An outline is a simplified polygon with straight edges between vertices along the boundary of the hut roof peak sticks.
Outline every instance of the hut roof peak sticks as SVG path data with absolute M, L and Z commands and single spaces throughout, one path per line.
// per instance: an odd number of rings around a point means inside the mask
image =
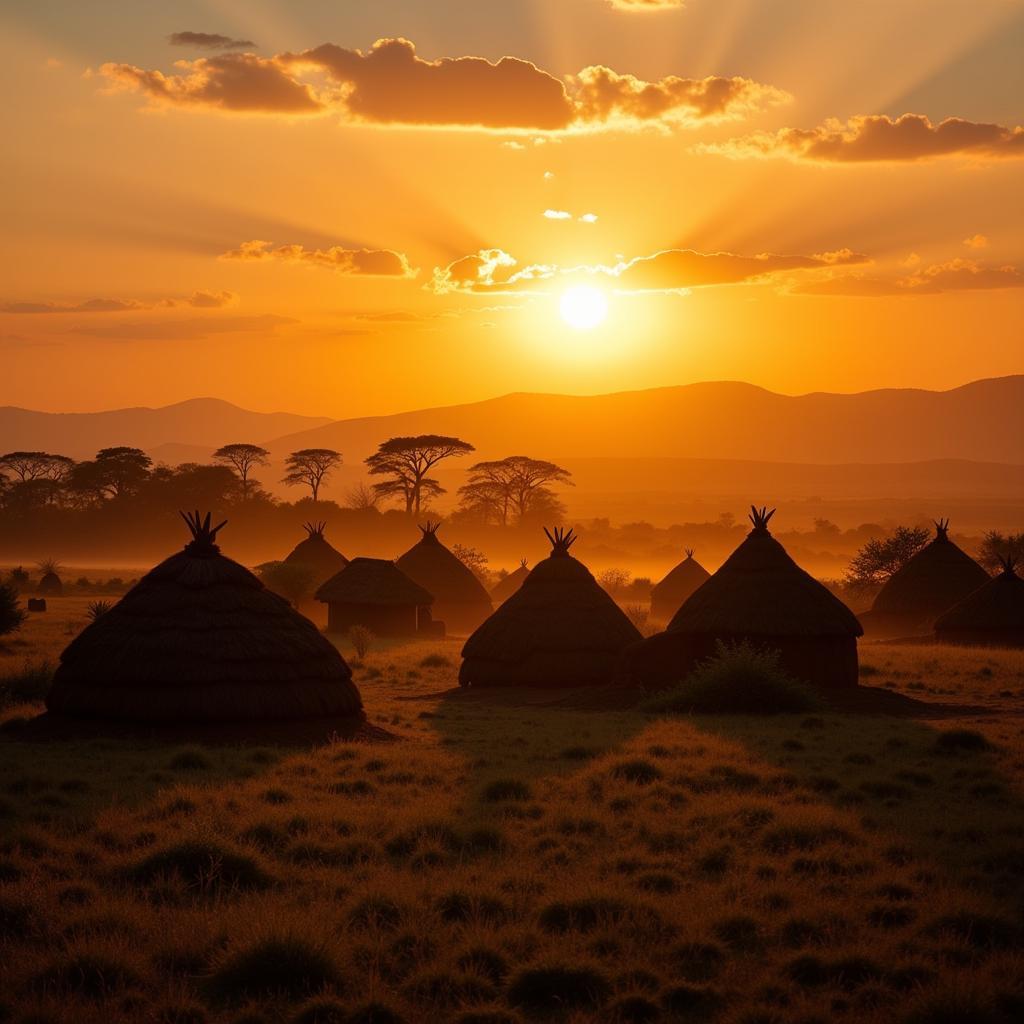
M 569 550 L 576 541 L 577 537 L 571 528 L 567 529 L 556 527 L 550 532 L 545 526 L 544 531 L 552 545 L 551 557 L 569 557 Z
M 308 522 L 303 524 L 303 527 L 306 531 L 310 539 L 317 538 L 323 538 L 327 521 L 320 521 L 318 522 Z
M 765 505 L 759 509 L 752 505 L 749 518 L 752 523 L 755 532 L 759 531 L 768 532 L 768 523 L 774 515 L 776 511 L 774 508 L 769 511 Z
M 214 557 L 218 555 L 220 550 L 216 542 L 217 533 L 228 523 L 226 519 L 215 527 L 211 527 L 212 517 L 208 511 L 204 519 L 198 510 L 192 513 L 178 512 L 188 526 L 192 536 L 192 540 L 184 546 L 184 552 L 196 557 Z

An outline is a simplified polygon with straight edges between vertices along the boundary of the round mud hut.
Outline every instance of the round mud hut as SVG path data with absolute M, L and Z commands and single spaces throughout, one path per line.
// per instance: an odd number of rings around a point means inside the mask
M 312 574 L 314 586 L 319 586 L 344 568 L 348 563 L 348 559 L 328 542 L 324 535 L 326 523 L 321 521 L 302 524 L 307 536 L 284 558 L 284 564 L 301 566 L 309 570 Z
M 47 559 L 39 564 L 41 575 L 37 588 L 37 593 L 44 597 L 58 597 L 63 595 L 63 583 L 58 573 L 60 567 L 54 559 Z
M 710 573 L 694 558 L 694 549 L 685 549 L 686 557 L 652 588 L 650 613 L 653 620 L 660 623 L 668 623 L 684 602 L 710 577 Z
M 362 713 L 361 699 L 345 660 L 310 621 L 295 611 L 285 599 L 271 592 L 246 568 L 221 554 L 216 542 L 217 528 L 197 513 L 184 516 L 193 537 L 183 550 L 160 563 L 131 588 L 115 606 L 84 629 L 64 650 L 45 704 L 54 715 L 168 722 L 288 719 L 321 716 L 355 716 Z
M 518 591 L 522 584 L 529 575 L 526 559 L 522 559 L 519 566 L 512 572 L 507 575 L 496 584 L 490 592 L 491 601 L 497 607 Z
M 1024 582 L 1016 572 L 1014 560 L 1007 558 L 1003 560 L 1003 572 L 990 580 L 938 618 L 933 629 L 939 642 L 954 644 L 1024 648 Z
M 877 636 L 899 637 L 931 633 L 937 618 L 990 580 L 988 572 L 948 537 L 949 520 L 936 520 L 936 536 L 893 575 L 880 590 L 870 611 L 860 617 L 866 633 Z
M 411 636 L 421 632 L 437 635 L 440 623 L 432 623 L 430 609 L 433 599 L 430 593 L 414 582 L 391 561 L 358 556 L 318 589 L 316 599 L 328 605 L 328 632 L 343 633 L 355 626 L 364 626 L 379 636 Z
M 465 642 L 459 680 L 462 686 L 576 687 L 609 684 L 615 680 L 619 654 L 625 647 L 642 639 L 639 631 L 593 577 L 589 570 L 568 552 L 575 539 L 571 531 L 556 530 L 552 533 L 545 530 L 552 545 L 552 553 L 529 572 L 521 587 L 500 606 Z
M 793 561 L 780 543 L 769 533 L 768 524 L 775 510 L 751 508 L 752 530 L 724 564 L 682 604 L 665 631 L 630 648 L 624 655 L 627 676 L 653 690 L 681 682 L 699 662 L 714 655 L 719 641 L 730 643 L 747 641 L 755 646 L 778 651 L 782 668 L 794 677 L 826 689 L 855 686 L 858 680 L 857 638 L 863 633 L 858 620 L 846 605 Z
M 432 615 L 443 622 L 450 633 L 470 633 L 494 610 L 489 595 L 472 571 L 451 552 L 436 536 L 440 524 L 428 522 L 420 527 L 421 540 L 396 560 L 396 564 L 409 578 L 429 592 L 433 598 Z

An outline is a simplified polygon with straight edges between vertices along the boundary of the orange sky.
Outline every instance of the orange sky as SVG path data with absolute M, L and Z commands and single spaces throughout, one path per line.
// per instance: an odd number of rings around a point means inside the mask
M 223 0 L 165 5 L 14 0 L 0 12 L 4 128 L 0 173 L 5 228 L 0 237 L 0 403 L 52 410 L 88 410 L 216 395 L 250 408 L 346 416 L 452 403 L 513 391 L 600 392 L 722 378 L 742 379 L 788 393 L 895 386 L 949 387 L 979 377 L 1024 372 L 1024 131 L 1022 121 L 1024 4 L 1010 0 L 689 0 L 638 13 L 627 0 L 284 2 Z M 593 330 L 574 330 L 558 313 L 566 287 L 594 283 L 607 295 L 609 318 Z

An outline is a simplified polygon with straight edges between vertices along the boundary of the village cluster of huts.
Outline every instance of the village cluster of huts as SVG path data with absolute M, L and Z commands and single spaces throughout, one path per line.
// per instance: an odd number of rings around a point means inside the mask
M 546 531 L 551 553 L 531 569 L 524 562 L 488 594 L 477 578 L 439 539 L 437 523 L 421 525 L 421 540 L 396 560 L 343 556 L 324 537 L 324 523 L 306 523 L 307 536 L 284 561 L 306 567 L 317 580 L 316 598 L 327 605 L 329 633 L 364 626 L 379 636 L 442 636 L 446 627 L 467 634 L 458 682 L 464 686 L 580 687 L 625 685 L 656 689 L 676 684 L 723 643 L 746 642 L 778 652 L 780 666 L 790 675 L 823 689 L 853 687 L 858 682 L 858 639 L 865 633 L 903 637 L 924 631 L 945 642 L 1024 646 L 1024 585 L 1009 558 L 994 579 L 949 538 L 948 522 L 938 521 L 935 538 L 888 580 L 869 611 L 858 618 L 835 594 L 797 565 L 768 528 L 775 510 L 752 508 L 750 533 L 714 574 L 703 568 L 691 552 L 651 590 L 651 618 L 668 624 L 647 639 L 571 550 L 576 539 L 571 530 Z M 196 512 L 185 517 L 191 536 L 184 549 L 150 571 L 113 608 L 86 628 L 65 650 L 46 704 L 54 713 L 157 720 L 297 717 L 360 714 L 362 702 L 343 657 L 312 623 L 244 567 L 221 554 L 216 541 L 220 528 Z

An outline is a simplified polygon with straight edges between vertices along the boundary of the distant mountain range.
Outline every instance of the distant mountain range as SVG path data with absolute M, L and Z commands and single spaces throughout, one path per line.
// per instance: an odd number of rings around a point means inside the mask
M 219 399 L 198 398 L 159 408 L 140 407 L 93 413 L 46 413 L 9 406 L 0 407 L 0 453 L 15 450 L 40 450 L 63 454 L 78 459 L 90 458 L 99 448 L 120 445 L 140 447 L 151 452 L 167 444 L 196 446 L 206 459 L 214 448 L 236 441 L 261 441 L 330 424 L 331 419 L 282 413 L 259 413 L 246 410 Z
M 474 443 L 480 460 L 519 453 L 559 461 L 573 471 L 578 486 L 567 494 L 573 508 L 599 515 L 603 502 L 626 515 L 625 499 L 647 506 L 672 496 L 697 499 L 751 493 L 781 497 L 925 499 L 936 496 L 1024 501 L 1024 375 L 977 381 L 945 392 L 895 388 L 852 394 L 781 395 L 744 383 L 715 382 L 594 396 L 517 393 L 474 403 L 338 421 L 280 413 L 254 413 L 215 399 L 197 399 L 158 409 L 129 409 L 90 414 L 55 414 L 0 407 L 0 450 L 39 449 L 85 458 L 106 445 L 129 444 L 145 448 L 155 459 L 172 463 L 207 460 L 216 446 L 233 441 L 253 441 L 269 448 L 273 463 L 258 475 L 275 492 L 286 454 L 303 447 L 330 447 L 343 452 L 345 464 L 324 495 L 335 498 L 363 475 L 362 460 L 387 437 L 425 433 L 452 434 Z M 452 460 L 438 475 L 450 491 L 459 485 L 469 460 Z

